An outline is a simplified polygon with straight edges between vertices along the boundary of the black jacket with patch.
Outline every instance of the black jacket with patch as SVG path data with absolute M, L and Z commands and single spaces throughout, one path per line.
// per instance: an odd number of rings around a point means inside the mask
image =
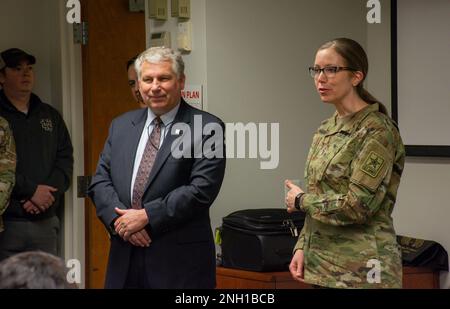
M 34 94 L 31 95 L 28 114 L 21 112 L 12 104 L 1 89 L 0 94 L 0 115 L 8 121 L 13 133 L 16 145 L 17 158 L 16 177 L 16 183 L 11 196 L 11 202 L 4 215 L 5 220 L 38 220 L 54 216 L 58 207 L 63 201 L 63 194 L 69 187 L 73 169 L 73 148 L 67 128 L 59 112 L 51 106 L 41 101 L 39 97 Z M 47 211 L 38 215 L 31 215 L 23 210 L 23 201 L 30 200 L 39 184 L 53 186 L 59 190 L 54 193 L 55 202 Z

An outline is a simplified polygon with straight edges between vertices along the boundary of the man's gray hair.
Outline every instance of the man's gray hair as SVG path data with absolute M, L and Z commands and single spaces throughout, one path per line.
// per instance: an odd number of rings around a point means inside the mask
M 184 69 L 185 65 L 180 53 L 176 52 L 169 48 L 163 47 L 151 47 L 139 55 L 135 62 L 135 67 L 139 81 L 141 78 L 141 68 L 143 63 L 146 62 L 154 64 L 159 64 L 166 61 L 170 61 L 172 65 L 172 69 L 179 79 L 184 73 Z
M 69 284 L 66 274 L 68 270 L 65 265 L 62 259 L 51 254 L 38 251 L 29 251 L 14 255 L 4 260 L 0 264 L 0 289 L 65 289 L 76 288 L 76 285 Z

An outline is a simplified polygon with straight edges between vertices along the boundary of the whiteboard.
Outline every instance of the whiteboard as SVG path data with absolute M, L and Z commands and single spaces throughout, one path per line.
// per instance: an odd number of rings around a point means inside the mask
M 399 126 L 404 143 L 411 146 L 422 146 L 421 155 L 436 156 L 435 149 L 443 156 L 450 151 L 450 0 L 397 0 L 393 13 L 393 38 L 396 38 L 396 47 L 396 54 L 392 56 L 396 61 L 396 86 L 393 92 L 393 106 Z

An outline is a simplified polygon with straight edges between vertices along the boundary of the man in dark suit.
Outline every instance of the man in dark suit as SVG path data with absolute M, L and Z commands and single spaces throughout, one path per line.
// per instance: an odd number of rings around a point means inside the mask
M 98 216 L 111 234 L 111 246 L 105 286 L 109 288 L 215 288 L 215 249 L 210 222 L 209 209 L 219 192 L 223 180 L 225 168 L 224 125 L 217 117 L 189 106 L 180 96 L 185 83 L 184 64 L 181 56 L 170 49 L 157 47 L 143 52 L 136 61 L 140 93 L 149 108 L 132 111 L 113 120 L 104 149 L 100 157 L 96 173 L 89 189 L 89 195 L 96 206 Z

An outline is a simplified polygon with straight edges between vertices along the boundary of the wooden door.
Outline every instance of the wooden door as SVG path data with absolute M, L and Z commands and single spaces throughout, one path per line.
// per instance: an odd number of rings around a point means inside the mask
M 87 45 L 83 47 L 83 76 L 84 120 L 85 164 L 85 175 L 94 175 L 99 156 L 107 136 L 110 123 L 113 118 L 129 110 L 139 108 L 132 98 L 128 86 L 127 79 L 126 62 L 132 57 L 145 49 L 145 14 L 129 12 L 128 7 L 128 0 L 82 0 L 82 21 L 88 22 L 89 34 L 89 40 Z M 86 288 L 103 288 L 109 248 L 109 239 L 105 229 L 96 216 L 94 206 L 90 200 L 86 198 Z

